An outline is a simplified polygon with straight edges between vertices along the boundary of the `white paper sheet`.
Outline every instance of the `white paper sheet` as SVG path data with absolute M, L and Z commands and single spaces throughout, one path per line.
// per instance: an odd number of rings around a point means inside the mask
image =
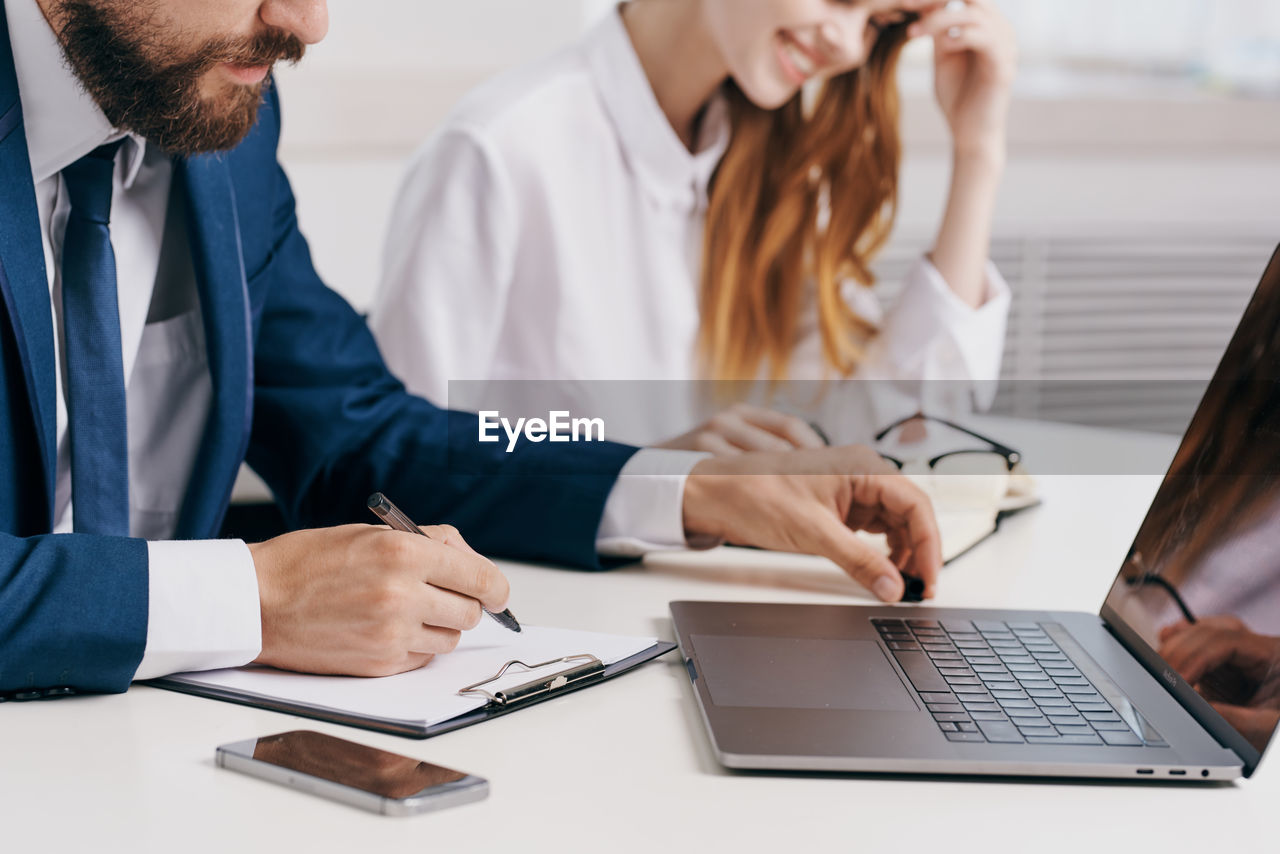
M 321 710 L 335 711 L 367 718 L 432 726 L 486 705 L 484 697 L 458 696 L 458 689 L 493 676 L 506 662 L 517 659 L 531 665 L 566 656 L 589 653 L 608 665 L 653 647 L 657 638 L 608 635 L 564 629 L 524 626 L 521 633 L 510 632 L 486 617 L 476 629 L 466 633 L 455 652 L 437 657 L 420 670 L 383 678 L 364 678 L 304 675 L 255 666 L 177 675 L 169 679 L 188 685 L 205 686 L 232 691 L 244 697 L 298 703 Z M 528 680 L 524 679 L 504 680 L 504 684 Z

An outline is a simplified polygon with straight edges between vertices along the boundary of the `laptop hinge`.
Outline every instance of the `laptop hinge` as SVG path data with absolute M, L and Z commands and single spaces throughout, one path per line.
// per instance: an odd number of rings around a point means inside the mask
M 1105 603 L 1098 615 L 1104 628 L 1124 649 L 1148 671 L 1160 685 L 1230 756 L 1232 761 L 1241 763 L 1244 777 L 1251 776 L 1262 756 L 1237 730 L 1228 723 L 1189 685 L 1134 631 Z

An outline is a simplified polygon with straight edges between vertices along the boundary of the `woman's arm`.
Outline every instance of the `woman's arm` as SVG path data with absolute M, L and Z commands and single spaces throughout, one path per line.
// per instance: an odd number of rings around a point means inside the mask
M 991 294 L 987 273 L 993 218 L 998 186 L 1004 164 L 1003 151 L 956 152 L 948 201 L 934 247 L 929 254 L 930 260 L 954 293 L 968 306 L 978 309 L 987 302 Z
M 974 309 L 984 304 L 991 295 L 986 271 L 996 197 L 1006 158 L 1007 119 L 1016 64 L 1016 45 L 1012 27 L 990 0 L 940 4 L 935 0 L 913 0 L 907 5 L 923 15 L 911 28 L 911 36 L 932 36 L 935 47 L 935 87 L 939 104 L 950 127 L 954 147 L 952 181 L 945 213 L 930 260 L 955 294 Z
M 382 279 L 369 321 L 388 367 L 414 393 L 447 407 L 450 380 L 489 380 L 507 310 L 519 221 L 505 174 L 492 151 L 473 133 L 454 128 L 442 132 L 417 155 L 401 187 L 392 214 L 384 249 Z

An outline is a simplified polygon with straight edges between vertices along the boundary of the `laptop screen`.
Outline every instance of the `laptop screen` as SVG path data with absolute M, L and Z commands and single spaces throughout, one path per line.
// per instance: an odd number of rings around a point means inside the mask
M 1175 690 L 1182 687 L 1167 674 L 1174 672 L 1261 754 L 1280 721 L 1280 251 L 1276 254 L 1234 334 L 1104 605 L 1104 615 L 1151 648 L 1137 651 L 1159 666 Z

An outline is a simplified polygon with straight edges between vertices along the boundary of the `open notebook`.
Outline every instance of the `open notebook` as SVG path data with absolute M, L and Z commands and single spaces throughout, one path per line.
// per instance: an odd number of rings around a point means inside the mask
M 254 666 L 174 675 L 149 682 L 157 687 L 365 728 L 422 738 L 463 727 L 621 674 L 676 647 L 651 637 L 618 636 L 563 629 L 526 626 L 521 633 L 511 633 L 487 618 L 474 630 L 466 633 L 455 652 L 437 657 L 421 669 L 389 677 L 369 678 L 307 675 Z M 509 662 L 544 666 L 531 669 L 514 666 L 497 676 Z M 460 690 L 475 685 L 477 690 L 463 694 Z
M 1014 474 L 1001 477 L 981 475 L 963 476 L 951 475 L 945 476 L 911 475 L 912 479 L 929 495 L 933 503 L 942 541 L 943 562 L 949 563 L 967 552 L 997 531 L 1002 519 L 1041 503 L 1035 479 L 1019 470 Z

